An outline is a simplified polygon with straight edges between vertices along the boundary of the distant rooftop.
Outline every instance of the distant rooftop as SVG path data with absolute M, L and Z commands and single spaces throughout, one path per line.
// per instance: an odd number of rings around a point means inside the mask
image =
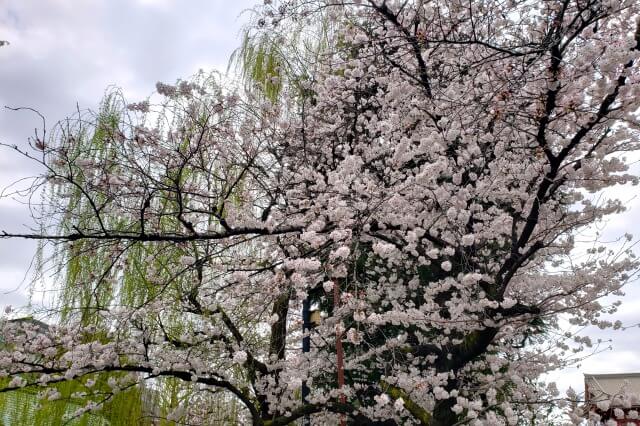
M 633 373 L 601 374 L 584 374 L 585 386 L 588 391 L 587 399 L 593 402 L 610 398 L 623 392 L 636 394 L 640 395 L 640 371 Z

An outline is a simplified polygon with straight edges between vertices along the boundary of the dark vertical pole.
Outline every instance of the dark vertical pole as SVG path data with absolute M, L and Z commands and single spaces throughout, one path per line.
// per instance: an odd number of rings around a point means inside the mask
M 302 350 L 304 354 L 310 352 L 310 332 L 311 328 L 310 317 L 310 302 L 308 296 L 303 301 L 302 317 L 303 321 L 303 329 Z M 306 381 L 303 381 L 302 386 L 301 392 L 302 396 L 302 403 L 305 404 L 307 403 L 307 399 L 310 391 Z M 310 417 L 307 415 L 305 415 L 302 420 L 302 426 L 310 426 Z

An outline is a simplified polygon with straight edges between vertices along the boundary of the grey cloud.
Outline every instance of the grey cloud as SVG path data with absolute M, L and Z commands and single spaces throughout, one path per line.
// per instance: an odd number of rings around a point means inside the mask
M 27 270 L 36 252 L 37 244 L 35 240 L 19 239 L 0 239 L 0 276 L 4 276 L 5 272 L 10 269 L 14 270 L 23 271 Z M 5 202 L 0 204 L 0 230 L 17 233 L 32 232 L 33 225 L 33 221 L 30 216 L 29 211 L 25 206 L 15 203 L 7 203 Z M 0 282 L 0 288 L 4 287 Z
M 0 99 L 4 105 L 24 105 L 36 108 L 46 116 L 51 124 L 73 113 L 77 102 L 82 108 L 95 107 L 108 85 L 121 86 L 128 98 L 135 99 L 152 93 L 156 81 L 172 82 L 178 78 L 191 76 L 200 66 L 224 68 L 231 52 L 240 43 L 237 37 L 241 22 L 237 18 L 241 11 L 251 6 L 255 1 L 228 2 L 203 0 L 184 2 L 146 3 L 127 0 L 104 0 L 80 3 L 61 0 L 43 2 L 35 0 L 10 0 L 0 18 L 0 24 L 8 28 L 13 43 L 0 51 Z M 33 133 L 33 127 L 40 125 L 37 117 L 23 118 L 2 110 L 0 114 L 0 140 L 21 143 Z
M 4 270 L 0 276 L 0 309 L 2 309 L 6 306 L 10 305 L 16 307 L 25 306 L 29 301 L 28 275 L 24 271 L 12 270 Z

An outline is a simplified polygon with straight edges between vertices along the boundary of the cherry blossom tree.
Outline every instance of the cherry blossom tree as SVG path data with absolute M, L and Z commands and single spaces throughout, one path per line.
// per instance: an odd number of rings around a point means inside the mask
M 322 34 L 330 41 L 313 55 L 313 68 L 270 76 L 268 92 L 239 88 L 207 76 L 156 87 L 161 101 L 127 104 L 116 94 L 108 97 L 99 113 L 78 116 L 58 125 L 50 137 L 36 136 L 30 150 L 12 149 L 39 162 L 45 171 L 27 193 L 43 198 L 31 206 L 42 228 L 27 234 L 4 232 L 3 238 L 34 238 L 48 243 L 52 254 L 47 270 L 63 284 L 58 298 L 61 307 L 46 325 L 6 317 L 2 323 L 0 373 L 5 378 L 0 393 L 39 388 L 43 399 L 66 398 L 79 404 L 75 417 L 102 407 L 124 392 L 136 391 L 139 399 L 179 384 L 183 402 L 165 413 L 146 408 L 145 415 L 191 424 L 220 422 L 213 401 L 237 404 L 234 423 L 282 425 L 306 418 L 317 424 L 548 424 L 549 409 L 566 407 L 568 418 L 579 424 L 582 414 L 575 395 L 561 396 L 554 384 L 543 384 L 540 375 L 581 359 L 579 354 L 595 345 L 588 336 L 566 329 L 565 324 L 619 329 L 622 324 L 603 319 L 602 313 L 614 313 L 619 303 L 604 303 L 605 296 L 617 296 L 638 271 L 630 235 L 613 249 L 594 241 L 586 250 L 575 236 L 625 208 L 619 200 L 606 198 L 607 187 L 638 184 L 623 155 L 639 149 L 640 42 L 639 7 L 634 1 L 564 0 L 547 1 L 302 1 L 264 2 L 252 34 L 284 41 L 292 27 L 327 20 L 333 29 Z M 304 304 L 320 311 L 322 320 L 311 327 L 300 315 Z M 60 391 L 64 383 L 74 383 L 73 394 Z M 309 351 L 300 350 L 303 336 L 311 340 Z M 631 404 L 635 397 L 627 395 L 620 402 Z

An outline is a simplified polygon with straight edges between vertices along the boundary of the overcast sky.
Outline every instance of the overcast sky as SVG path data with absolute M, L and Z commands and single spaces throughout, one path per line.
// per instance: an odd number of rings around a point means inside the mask
M 240 43 L 240 29 L 250 16 L 244 12 L 258 0 L 0 0 L 0 40 L 8 40 L 11 44 L 0 49 L 0 142 L 23 145 L 41 123 L 35 114 L 5 110 L 4 106 L 16 107 L 23 106 L 35 108 L 46 117 L 48 126 L 72 114 L 76 108 L 95 108 L 106 88 L 113 85 L 121 87 L 128 101 L 137 101 L 153 93 L 156 81 L 173 82 L 179 78 L 188 78 L 200 69 L 225 71 L 230 54 Z M 563 388 L 570 385 L 582 390 L 582 372 L 594 373 L 640 371 L 640 329 L 636 327 L 625 331 L 597 333 L 597 337 L 613 340 L 613 349 L 592 357 L 584 362 L 580 369 L 573 368 L 553 375 Z M 35 251 L 35 245 L 27 241 L 0 240 L 0 308 L 6 305 L 23 306 L 27 300 L 27 286 L 21 283 Z M 640 214 L 640 202 L 637 187 L 618 191 L 630 210 L 610 222 L 606 235 L 611 238 L 633 231 L 637 239 L 640 234 L 637 218 Z M 0 150 L 0 188 L 21 177 L 38 173 L 31 166 L 5 150 Z M 0 229 L 20 231 L 30 224 L 28 212 L 23 205 L 0 198 Z M 640 323 L 640 282 L 628 289 L 628 296 L 618 316 L 628 324 Z

